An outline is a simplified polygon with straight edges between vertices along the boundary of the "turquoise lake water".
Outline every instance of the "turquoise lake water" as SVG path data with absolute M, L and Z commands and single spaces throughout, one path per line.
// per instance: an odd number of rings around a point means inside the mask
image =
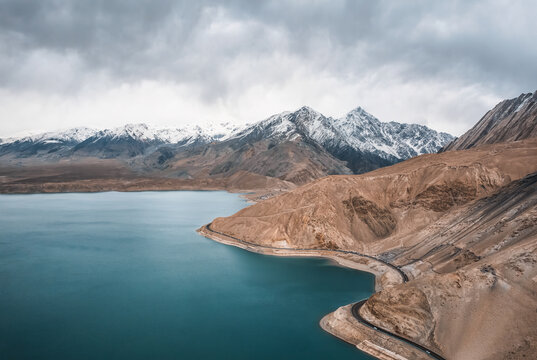
M 272 257 L 256 254 L 214 242 L 197 234 L 194 230 L 218 216 L 230 215 L 247 205 L 237 195 L 220 192 L 186 192 L 177 192 L 11 195 L 0 195 L 0 359 L 372 359 L 353 347 L 324 332 L 318 324 L 322 316 L 342 305 L 367 297 L 374 291 L 374 277 L 370 274 L 342 268 L 322 259 Z

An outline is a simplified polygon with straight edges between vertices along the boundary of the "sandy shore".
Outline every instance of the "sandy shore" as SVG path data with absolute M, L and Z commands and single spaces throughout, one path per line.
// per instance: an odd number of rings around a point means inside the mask
M 321 319 L 320 324 L 321 328 L 331 334 L 355 346 L 359 349 L 379 359 L 385 360 L 424 359 L 430 359 L 427 355 L 411 346 L 374 330 L 360 323 L 355 319 L 350 311 L 352 304 L 341 307 Z M 221 243 L 237 247 L 253 252 L 266 255 L 295 257 L 299 256 L 310 257 L 320 257 L 332 260 L 341 266 L 370 273 L 375 275 L 375 290 L 379 291 L 384 288 L 402 283 L 401 275 L 394 269 L 381 262 L 367 257 L 354 254 L 341 254 L 328 250 L 312 250 L 277 249 L 245 243 L 212 231 L 204 226 L 197 230 L 203 236 Z

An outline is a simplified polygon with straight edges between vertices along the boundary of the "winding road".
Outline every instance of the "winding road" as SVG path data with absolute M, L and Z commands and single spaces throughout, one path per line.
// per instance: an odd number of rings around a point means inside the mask
M 359 255 L 380 262 L 389 267 L 397 271 L 401 276 L 403 282 L 408 282 L 409 280 L 407 275 L 397 266 L 372 256 L 365 254 L 353 251 L 334 249 L 322 249 L 300 248 L 287 248 L 262 245 L 240 239 L 230 235 L 211 229 L 211 222 L 204 227 L 210 232 L 230 238 L 238 242 L 260 248 L 275 250 L 287 250 L 308 252 L 309 251 L 314 252 L 323 251 L 337 253 Z M 374 325 L 362 318 L 359 312 L 360 309 L 367 300 L 365 299 L 352 305 L 351 314 L 358 322 L 375 330 L 389 336 L 404 342 L 420 350 L 432 358 L 439 360 L 445 360 L 442 356 L 428 349 L 423 346 L 405 338 Z
M 210 232 L 224 236 L 232 239 L 244 244 L 254 246 L 260 248 L 270 249 L 275 250 L 285 250 L 311 252 L 323 251 L 330 252 L 346 254 L 351 254 L 360 256 L 364 257 L 380 262 L 398 272 L 402 278 L 403 283 L 409 281 L 408 277 L 399 267 L 377 258 L 370 255 L 365 254 L 354 251 L 343 250 L 335 249 L 322 249 L 300 248 L 291 248 L 277 247 L 262 245 L 240 239 L 227 234 L 216 231 L 211 229 L 211 222 L 205 226 Z
M 367 299 L 361 301 L 353 304 L 351 311 L 356 320 L 366 326 L 402 341 L 424 352 L 431 357 L 440 360 L 446 360 L 442 356 L 428 349 L 423 346 L 405 338 L 378 327 L 374 325 L 362 317 L 359 312 L 360 308 L 364 305 Z

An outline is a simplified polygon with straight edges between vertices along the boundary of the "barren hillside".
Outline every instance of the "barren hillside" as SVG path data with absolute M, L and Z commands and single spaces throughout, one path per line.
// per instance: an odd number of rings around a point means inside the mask
M 469 139 L 468 149 L 420 156 L 395 165 L 360 175 L 326 177 L 279 196 L 244 209 L 231 217 L 215 219 L 210 226 L 213 230 L 253 243 L 275 247 L 354 250 L 371 255 L 400 267 L 411 279 L 407 283 L 386 287 L 371 297 L 360 310 L 361 315 L 374 325 L 409 339 L 451 359 L 521 359 L 534 358 L 537 345 L 537 137 L 530 137 L 537 121 L 533 115 L 532 96 L 515 104 L 497 105 L 495 111 L 505 105 L 512 114 L 494 121 L 488 130 L 477 134 L 474 128 L 461 138 L 461 143 Z M 336 327 L 354 327 L 351 313 L 342 306 L 329 321 L 334 331 L 350 342 L 361 330 L 336 329 Z M 526 113 L 526 118 L 516 115 L 517 111 Z
M 331 176 L 313 182 L 288 193 L 247 208 L 228 218 L 218 218 L 213 221 L 213 229 L 250 241 L 266 245 L 277 244 L 290 247 L 323 247 L 328 245 L 343 249 L 349 249 L 378 254 L 414 245 L 414 237 L 409 235 L 435 221 L 448 212 L 460 206 L 488 195 L 511 182 L 537 170 L 537 138 L 509 144 L 485 146 L 479 149 L 422 156 L 366 174 L 354 176 Z

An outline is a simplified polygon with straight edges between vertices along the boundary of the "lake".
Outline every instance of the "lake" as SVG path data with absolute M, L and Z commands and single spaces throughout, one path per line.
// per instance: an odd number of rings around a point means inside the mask
M 317 324 L 322 317 L 342 305 L 368 297 L 374 290 L 374 278 L 371 274 L 343 268 L 323 259 L 273 257 L 256 254 L 209 240 L 197 234 L 194 230 L 216 217 L 230 215 L 248 205 L 237 195 L 224 192 L 180 191 L 176 192 L 157 192 L 12 195 L 0 195 L 0 359 L 337 359 L 373 359 L 325 332 Z

